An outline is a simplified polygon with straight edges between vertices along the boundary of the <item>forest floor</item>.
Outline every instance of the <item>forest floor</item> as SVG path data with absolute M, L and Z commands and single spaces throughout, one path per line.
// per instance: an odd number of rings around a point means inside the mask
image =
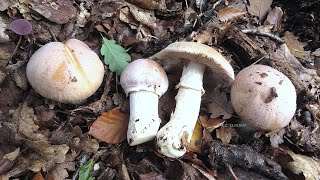
M 109 0 L 48 0 L 44 1 L 32 0 L 25 1 L 11 0 L 1 0 L 0 6 L 0 179 L 118 179 L 240 179 L 320 179 L 320 108 L 320 2 L 315 0 L 246 0 L 212 0 L 136 0 L 121 1 Z M 230 106 L 230 87 L 221 88 L 218 81 L 213 82 L 210 76 L 204 76 L 205 93 L 202 98 L 198 121 L 190 144 L 185 155 L 177 159 L 165 157 L 158 152 L 153 141 L 134 146 L 129 146 L 126 135 L 129 113 L 129 98 L 125 94 L 120 84 L 120 76 L 109 66 L 111 62 L 104 61 L 105 74 L 102 85 L 95 93 L 80 105 L 58 103 L 40 96 L 29 84 L 26 74 L 26 66 L 33 53 L 47 43 L 55 41 L 64 42 L 69 39 L 76 38 L 87 44 L 102 59 L 111 57 L 103 57 L 100 50 L 103 43 L 102 36 L 108 39 L 112 39 L 126 50 L 132 60 L 150 57 L 175 41 L 191 41 L 205 44 L 214 48 L 226 58 L 234 69 L 235 75 L 244 68 L 254 63 L 269 65 L 286 75 L 297 89 L 297 110 L 289 125 L 277 131 L 265 132 L 247 128 Z M 162 120 L 161 127 L 168 122 L 175 107 L 176 86 L 181 76 L 182 66 L 173 66 L 162 64 L 166 71 L 169 79 L 169 89 L 159 100 L 159 115 Z M 32 31 L 25 35 L 17 35 L 9 25 L 16 19 L 27 19 L 32 25 Z M 117 61 L 115 56 L 112 60 Z

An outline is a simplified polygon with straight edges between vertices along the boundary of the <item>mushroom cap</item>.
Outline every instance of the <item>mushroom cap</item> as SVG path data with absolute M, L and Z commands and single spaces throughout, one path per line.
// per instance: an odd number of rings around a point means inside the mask
M 280 72 L 266 65 L 252 65 L 245 68 L 238 73 L 232 85 L 231 92 L 231 102 L 235 111 L 241 118 L 243 120 L 247 122 L 257 129 L 266 130 L 274 130 L 282 128 L 288 125 L 295 113 L 296 107 L 296 93 L 295 88 L 289 78 Z
M 134 91 L 138 91 L 142 90 L 156 93 L 159 97 L 163 95 L 167 90 L 169 85 L 167 76 L 163 68 L 156 62 L 152 60 L 148 59 L 139 59 L 130 63 L 125 69 L 122 73 L 120 79 L 120 83 L 122 87 L 127 95 L 131 92 Z
M 70 103 L 77 104 L 82 102 L 94 93 L 102 83 L 104 74 L 104 68 L 103 64 L 96 53 L 89 48 L 86 44 L 79 40 L 75 39 L 69 39 L 66 43 L 58 42 L 51 42 L 44 45 L 33 54 L 27 65 L 26 74 L 31 86 L 42 96 L 52 100 L 64 103 Z
M 22 35 L 26 35 L 32 32 L 32 25 L 28 20 L 24 19 L 18 19 L 11 22 L 10 27 L 10 29 L 16 33 L 17 34 Z
M 168 46 L 164 49 L 152 56 L 151 59 L 164 60 L 186 60 L 195 61 L 203 64 L 207 66 L 223 78 L 227 82 L 231 83 L 234 79 L 234 72 L 232 67 L 230 64 L 221 54 L 211 47 L 200 43 L 192 42 L 174 42 Z

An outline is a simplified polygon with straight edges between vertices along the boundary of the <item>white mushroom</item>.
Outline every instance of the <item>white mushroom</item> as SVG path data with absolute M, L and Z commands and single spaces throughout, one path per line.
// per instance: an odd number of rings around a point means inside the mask
M 215 72 L 227 82 L 230 83 L 234 80 L 234 72 L 231 66 L 223 56 L 214 49 L 206 45 L 194 42 L 175 42 L 153 56 L 150 58 L 161 60 L 190 60 L 190 62 L 183 70 L 179 84 L 176 86 L 179 90 L 175 98 L 176 100 L 176 107 L 174 112 L 172 113 L 170 121 L 158 131 L 156 138 L 156 145 L 160 153 L 161 153 L 169 157 L 176 158 L 181 157 L 187 151 L 187 147 L 190 142 L 191 138 L 198 116 L 200 108 L 201 97 L 204 92 L 202 85 L 204 71 L 207 66 Z
M 31 57 L 27 65 L 26 72 L 28 80 L 33 88 L 42 96 L 58 102 L 78 104 L 82 102 L 95 93 L 102 83 L 104 75 L 104 67 L 97 54 L 93 51 L 82 41 L 75 39 L 70 39 L 64 43 L 60 42 L 51 42 L 46 44 L 36 51 Z
M 154 139 L 159 128 L 161 121 L 158 115 L 158 101 L 159 97 L 163 95 L 168 88 L 168 79 L 166 74 L 162 67 L 156 62 L 152 60 L 146 59 L 139 59 L 130 63 L 122 73 L 120 80 L 121 85 L 127 95 L 130 95 L 130 116 L 127 134 L 128 143 L 132 146 L 140 144 Z
M 241 70 L 237 75 L 231 89 L 231 102 L 234 108 L 235 112 L 239 115 L 241 119 L 258 129 L 270 131 L 282 128 L 288 125 L 295 113 L 296 107 L 296 92 L 291 80 L 282 73 L 266 65 L 252 65 Z

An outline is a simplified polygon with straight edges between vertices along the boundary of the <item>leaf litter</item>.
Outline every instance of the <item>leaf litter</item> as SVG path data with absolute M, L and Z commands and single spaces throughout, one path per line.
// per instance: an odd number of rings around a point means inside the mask
M 203 3 L 198 8 L 194 1 L 129 1 L 120 1 L 108 0 L 99 2 L 87 1 L 72 3 L 62 0 L 40 4 L 32 0 L 23 2 L 13 1 L 3 1 L 0 10 L 0 38 L 5 45 L 0 47 L 1 86 L 0 105 L 0 145 L 10 147 L 10 152 L 5 152 L 0 162 L 10 159 L 2 173 L 0 177 L 4 179 L 25 177 L 28 173 L 35 178 L 67 179 L 77 177 L 81 174 L 98 179 L 134 178 L 138 179 L 185 179 L 189 177 L 197 179 L 216 179 L 222 174 L 232 178 L 247 179 L 260 176 L 282 179 L 299 175 L 311 179 L 319 175 L 318 169 L 319 147 L 319 78 L 316 48 L 320 48 L 315 42 L 318 36 L 307 31 L 296 32 L 294 28 L 288 26 L 287 22 L 292 22 L 293 17 L 305 17 L 306 21 L 312 16 L 314 20 L 309 23 L 316 33 L 318 14 L 304 16 L 300 11 L 293 16 L 287 16 L 295 9 L 315 9 L 317 5 L 310 6 L 309 1 L 293 4 L 299 8 L 288 9 L 284 2 L 252 0 L 247 2 L 233 1 L 222 1 Z M 125 129 L 128 110 L 128 100 L 120 88 L 118 76 L 131 59 L 146 58 L 177 40 L 194 41 L 218 47 L 227 56 L 236 73 L 248 62 L 270 63 L 273 67 L 285 73 L 294 83 L 301 101 L 297 102 L 298 109 L 297 114 L 289 126 L 278 132 L 267 134 L 263 132 L 253 133 L 244 128 L 235 128 L 240 120 L 233 112 L 228 91 L 215 88 L 220 82 L 210 82 L 203 99 L 198 123 L 188 152 L 181 159 L 171 159 L 162 156 L 154 150 L 153 141 L 132 148 L 125 142 Z M 55 38 L 61 42 L 71 37 L 75 37 L 84 40 L 103 59 L 109 70 L 102 86 L 85 104 L 78 106 L 59 104 L 44 99 L 35 93 L 28 86 L 24 71 L 24 64 L 35 50 Z M 168 92 L 159 101 L 159 112 L 164 124 L 169 118 L 175 106 L 175 85 L 179 81 L 182 65 L 179 67 L 164 65 L 171 82 Z M 17 53 L 11 56 L 19 39 L 15 34 L 6 30 L 11 20 L 21 18 L 29 20 L 34 28 L 31 34 L 25 35 L 17 49 Z M 286 155 L 290 155 L 289 161 L 279 161 L 275 158 L 277 149 L 285 149 Z M 255 29 L 261 33 L 231 35 L 234 29 Z M 285 44 L 280 44 L 271 37 L 284 35 Z M 113 130 L 108 133 L 101 131 L 105 126 Z M 99 33 L 108 38 L 102 41 Z M 91 165 L 84 169 L 85 161 Z M 259 159 L 262 163 L 258 163 L 251 159 Z M 303 163 L 308 164 L 304 167 L 298 166 Z

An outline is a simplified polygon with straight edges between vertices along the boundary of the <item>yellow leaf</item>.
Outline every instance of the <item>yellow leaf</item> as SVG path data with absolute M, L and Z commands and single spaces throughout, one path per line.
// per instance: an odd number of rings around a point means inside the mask
M 201 153 L 201 150 L 203 129 L 200 123 L 199 124 L 198 120 L 196 124 L 192 135 L 190 144 L 188 146 L 188 151 L 194 152 Z

